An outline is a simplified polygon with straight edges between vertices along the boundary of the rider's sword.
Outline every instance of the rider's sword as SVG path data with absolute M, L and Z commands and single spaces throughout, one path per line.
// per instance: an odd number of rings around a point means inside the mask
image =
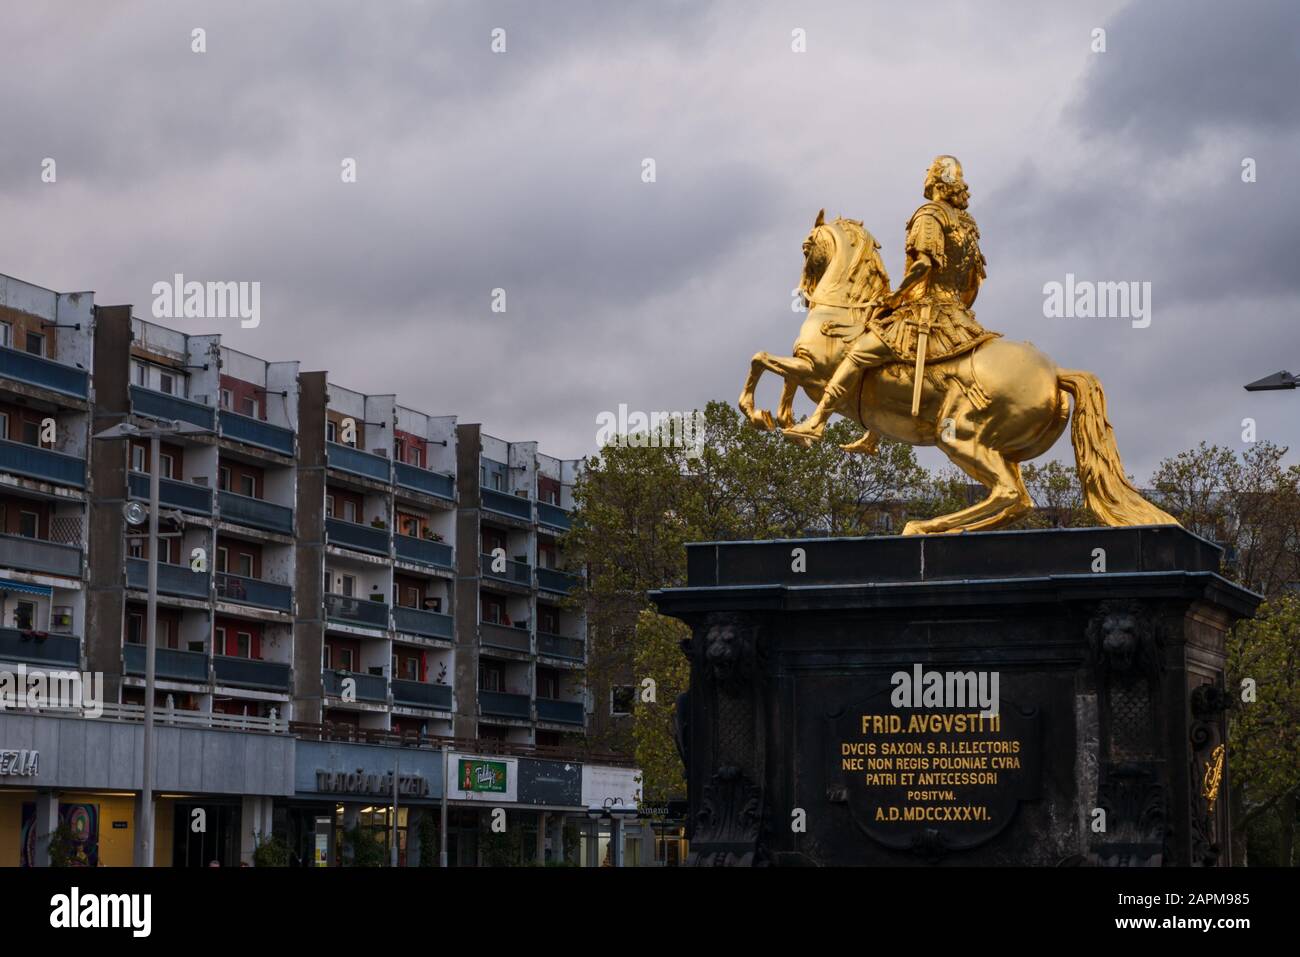
M 924 301 L 921 305 L 920 318 L 918 325 L 918 337 L 914 378 L 914 387 L 911 413 L 914 417 L 919 415 L 919 411 L 930 323 L 930 317 L 932 304 Z

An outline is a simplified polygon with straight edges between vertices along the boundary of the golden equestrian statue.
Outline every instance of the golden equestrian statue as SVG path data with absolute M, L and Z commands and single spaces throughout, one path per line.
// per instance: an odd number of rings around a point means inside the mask
M 1143 499 L 1124 474 L 1099 381 L 1090 372 L 1061 369 L 1030 343 L 1008 341 L 979 325 L 971 308 L 986 272 L 976 223 L 967 210 L 969 193 L 959 161 L 947 155 L 936 158 L 925 175 L 924 202 L 907 223 L 904 279 L 893 293 L 875 240 L 860 221 L 841 218 L 826 223 L 823 209 L 803 244 L 804 268 L 799 288 L 809 308 L 789 358 L 756 353 L 738 405 L 755 427 L 775 429 L 803 445 L 820 438 L 828 416 L 836 412 L 864 426 L 864 436 L 844 449 L 872 454 L 881 436 L 913 445 L 938 446 L 958 468 L 990 490 L 985 500 L 954 513 L 907 524 L 902 534 L 925 534 L 998 528 L 1033 508 L 1018 465 L 1051 449 L 1071 419 L 1069 396 L 1075 400 L 1071 434 L 1085 504 L 1107 526 L 1177 524 L 1175 518 Z M 776 418 L 754 406 L 754 391 L 765 369 L 783 376 L 785 383 Z M 792 402 L 799 387 L 819 405 L 799 426 L 793 422 Z

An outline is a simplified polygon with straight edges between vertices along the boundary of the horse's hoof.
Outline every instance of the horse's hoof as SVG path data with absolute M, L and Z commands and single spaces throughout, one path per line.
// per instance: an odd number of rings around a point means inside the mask
M 840 448 L 844 451 L 849 453 L 873 455 L 878 454 L 879 444 L 879 439 L 873 434 L 869 432 L 864 434 L 861 438 L 851 443 L 841 445 Z
M 811 447 L 813 443 L 814 439 L 808 435 L 791 431 L 790 429 L 784 429 L 780 431 L 784 438 L 805 448 Z

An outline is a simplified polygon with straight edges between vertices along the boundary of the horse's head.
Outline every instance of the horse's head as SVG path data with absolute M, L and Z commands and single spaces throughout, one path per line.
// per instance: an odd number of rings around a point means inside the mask
M 859 221 L 839 217 L 827 224 L 823 208 L 803 242 L 804 266 L 799 288 L 807 299 L 825 299 L 827 293 L 834 293 L 830 301 L 854 302 L 885 295 L 889 290 L 889 279 L 878 252 L 879 244 Z M 814 293 L 820 286 L 823 294 L 814 297 Z

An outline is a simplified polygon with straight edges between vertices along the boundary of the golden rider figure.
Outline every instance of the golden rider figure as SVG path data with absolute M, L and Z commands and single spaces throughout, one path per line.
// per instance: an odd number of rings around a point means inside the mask
M 894 362 L 907 362 L 919 380 L 926 365 L 961 355 L 999 334 L 986 331 L 978 323 L 971 308 L 986 273 L 976 223 L 967 210 L 969 190 L 956 157 L 941 155 L 929 166 L 924 185 L 925 203 L 917 209 L 907 224 L 905 272 L 900 287 L 881 302 L 865 302 L 850 321 L 828 321 L 821 326 L 823 334 L 845 338 L 851 346 L 829 382 L 814 413 L 803 422 L 784 431 L 787 435 L 820 438 L 828 419 L 861 370 Z

